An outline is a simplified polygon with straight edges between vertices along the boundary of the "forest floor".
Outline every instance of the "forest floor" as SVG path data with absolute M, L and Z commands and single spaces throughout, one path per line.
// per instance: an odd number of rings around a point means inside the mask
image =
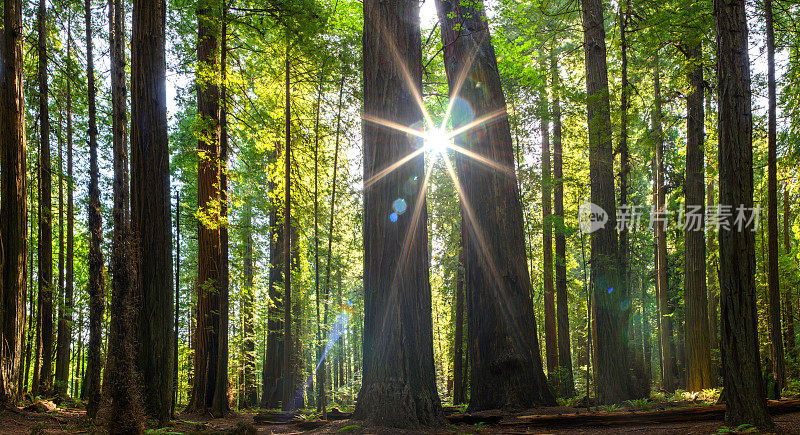
M 643 411 L 594 411 L 588 414 L 585 408 L 557 407 L 541 408 L 515 413 L 490 412 L 477 415 L 449 416 L 449 423 L 438 430 L 424 432 L 442 434 L 488 434 L 492 433 L 519 434 L 675 434 L 681 435 L 739 433 L 725 429 L 721 418 L 717 418 L 713 406 L 694 404 L 683 404 L 683 406 Z M 209 434 L 232 435 L 269 434 L 360 434 L 369 433 L 415 434 L 420 432 L 365 426 L 360 421 L 340 420 L 326 423 L 315 420 L 294 419 L 287 423 L 254 424 L 254 412 L 231 414 L 223 419 L 194 414 L 178 414 L 169 427 L 147 430 L 147 434 Z M 39 412 L 16 408 L 0 410 L 0 434 L 45 434 L 104 433 L 104 429 L 88 420 L 83 409 L 59 408 L 53 411 Z M 800 405 L 796 409 L 785 409 L 773 417 L 777 427 L 775 434 L 800 434 Z M 676 421 L 663 421 L 665 416 Z M 740 433 L 758 433 L 744 430 Z

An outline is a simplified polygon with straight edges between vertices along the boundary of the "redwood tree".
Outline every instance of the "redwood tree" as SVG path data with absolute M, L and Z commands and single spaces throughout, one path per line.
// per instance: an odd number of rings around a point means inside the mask
M 463 237 L 466 297 L 467 301 L 469 357 L 471 374 L 470 410 L 519 407 L 554 404 L 555 400 L 543 372 L 531 297 L 531 284 L 526 259 L 522 210 L 514 167 L 514 154 L 505 98 L 483 6 L 451 1 L 437 1 L 436 6 L 442 29 L 445 69 L 452 98 L 461 97 L 473 108 L 475 119 L 500 114 L 479 127 L 481 134 L 468 132 L 455 139 L 459 145 L 494 162 L 499 168 L 459 156 L 457 164 L 462 193 L 462 215 L 466 216 Z M 454 125 L 469 123 L 461 113 L 454 113 Z M 470 78 L 459 88 L 459 76 L 463 73 Z
M 198 204 L 201 216 L 198 227 L 198 285 L 194 363 L 193 387 L 190 408 L 199 411 L 210 409 L 218 416 L 225 411 L 220 408 L 212 408 L 217 384 L 218 365 L 220 361 L 219 349 L 220 331 L 220 296 L 222 292 L 223 279 L 221 267 L 220 198 L 219 87 L 218 83 L 219 47 L 219 3 L 214 0 L 201 0 L 198 5 L 197 15 L 198 25 L 197 52 L 197 94 L 199 133 L 198 149 L 200 156 L 198 164 Z
M 414 177 L 424 178 L 424 156 L 420 155 L 370 185 L 364 192 L 364 288 L 363 381 L 358 396 L 354 418 L 366 420 L 373 424 L 394 427 L 416 427 L 442 424 L 442 411 L 435 383 L 432 328 L 431 293 L 428 270 L 426 193 L 421 190 L 405 196 L 410 209 L 392 222 L 385 207 L 403 195 L 404 182 Z M 410 126 L 424 117 L 414 97 L 421 91 L 421 43 L 418 1 L 414 0 L 383 1 L 365 0 L 363 4 L 364 20 L 363 47 L 363 89 L 365 114 Z M 423 144 L 403 133 L 366 123 L 363 127 L 364 161 L 364 179 L 368 180 L 382 170 L 415 150 Z
M 674 391 L 676 387 L 676 363 L 674 354 L 672 312 L 670 308 L 668 276 L 667 271 L 668 264 L 667 257 L 666 223 L 656 222 L 654 226 L 656 245 L 656 286 L 658 301 L 658 316 L 659 336 L 661 353 L 662 389 L 669 391 Z M 664 154 L 665 150 L 663 129 L 662 124 L 663 120 L 660 78 L 660 62 L 659 57 L 656 53 L 655 59 L 654 82 L 654 94 L 655 102 L 652 117 L 652 127 L 655 144 L 655 166 L 656 176 L 654 188 L 656 189 L 655 202 L 657 213 L 666 213 L 665 160 Z
M 15 403 L 19 397 L 18 383 L 23 341 L 22 335 L 25 319 L 25 303 L 26 285 L 25 274 L 27 218 L 26 157 L 23 80 L 22 21 L 22 2 L 18 0 L 5 0 L 3 7 L 3 25 L 0 37 L 0 199 L 0 238 L 2 242 L 0 249 L 0 322 L 3 344 L 0 348 L 0 403 Z
M 591 202 L 602 208 L 608 215 L 608 221 L 605 226 L 591 234 L 591 278 L 593 289 L 593 328 L 595 372 L 598 400 L 603 403 L 617 403 L 632 397 L 628 374 L 626 320 L 621 304 L 626 294 L 625 283 L 617 263 L 619 259 L 618 241 L 616 231 L 616 211 L 613 169 L 612 130 L 610 117 L 608 77 L 603 9 L 602 0 L 582 0 L 589 138 L 589 163 L 591 186 Z
M 551 161 L 549 127 L 549 107 L 545 81 L 539 93 L 540 124 L 542 159 L 542 239 L 543 279 L 544 283 L 543 288 L 545 323 L 545 350 L 548 378 L 551 384 L 557 385 L 558 357 L 555 297 L 553 278 L 552 213 L 552 201 Z M 547 71 L 544 62 L 542 70 Z
M 770 347 L 772 358 L 772 372 L 777 384 L 776 388 L 779 392 L 786 384 L 786 377 L 784 347 L 781 323 L 781 308 L 779 274 L 779 248 L 777 190 L 777 124 L 776 101 L 775 56 L 775 36 L 774 32 L 772 0 L 764 0 L 764 12 L 766 24 L 768 75 L 768 185 L 767 189 L 768 197 L 768 275 L 769 327 Z
M 721 325 L 721 349 L 726 410 L 725 423 L 733 427 L 748 423 L 763 428 L 773 427 L 773 422 L 767 410 L 761 374 L 758 341 L 755 278 L 755 233 L 748 227 L 739 232 L 735 225 L 719 228 Z M 719 131 L 719 204 L 753 209 L 753 166 L 751 98 L 746 9 L 744 0 L 714 0 L 714 14 L 716 29 L 718 125 Z
M 713 387 L 709 338 L 708 303 L 706 280 L 706 251 L 704 226 L 705 181 L 704 176 L 704 101 L 702 51 L 701 45 L 697 43 L 685 50 L 687 61 L 691 66 L 688 75 L 690 90 L 687 100 L 686 190 L 685 204 L 688 223 L 685 232 L 685 279 L 686 339 L 687 387 L 689 391 L 699 391 Z M 690 213 L 699 218 L 696 223 L 689 217 Z
M 136 367 L 142 379 L 142 393 L 145 412 L 162 423 L 168 421 L 172 399 L 173 334 L 172 251 L 171 208 L 169 174 L 169 151 L 167 137 L 166 98 L 165 18 L 166 5 L 164 0 L 136 0 L 133 4 L 131 55 L 132 62 L 131 99 L 131 228 L 136 246 L 137 275 L 135 279 L 139 300 L 137 317 L 138 339 Z
M 551 85 L 553 89 L 553 154 L 554 184 L 555 238 L 555 276 L 559 374 L 559 396 L 564 397 L 571 397 L 575 394 L 572 366 L 569 321 L 566 261 L 566 229 L 564 225 L 564 186 L 563 163 L 562 132 L 559 70 L 555 51 L 552 51 L 550 56 L 551 78 Z
M 89 142 L 90 178 L 88 190 L 89 194 L 88 211 L 88 225 L 90 236 L 88 263 L 89 275 L 88 289 L 90 314 L 89 326 L 88 362 L 86 370 L 86 394 L 88 398 L 86 409 L 88 417 L 95 418 L 101 402 L 101 373 L 103 368 L 102 345 L 102 322 L 105 309 L 104 292 L 104 261 L 101 246 L 103 237 L 100 204 L 99 175 L 96 115 L 96 92 L 93 57 L 93 38 L 91 0 L 85 0 L 84 10 L 85 16 L 88 93 L 88 130 Z
M 38 383 L 40 392 L 46 396 L 50 394 L 52 387 L 53 326 L 53 267 L 52 244 L 52 177 L 50 141 L 50 124 L 48 104 L 48 84 L 46 34 L 46 9 L 45 0 L 39 0 L 37 25 L 38 42 L 39 120 L 40 132 L 39 147 L 39 171 L 40 185 L 39 189 L 38 256 L 38 274 L 40 331 L 42 359 Z

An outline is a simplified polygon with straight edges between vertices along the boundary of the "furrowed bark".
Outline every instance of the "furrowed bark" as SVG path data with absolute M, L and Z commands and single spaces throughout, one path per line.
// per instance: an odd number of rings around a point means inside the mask
M 474 118 L 460 110 L 453 112 L 453 123 L 456 128 L 485 118 L 479 127 L 481 133 L 471 130 L 455 138 L 458 145 L 494 162 L 493 167 L 458 155 L 456 161 L 465 227 L 463 234 L 470 367 L 472 380 L 469 409 L 478 410 L 554 404 L 555 400 L 543 371 L 531 296 L 532 287 L 526 259 L 523 214 L 514 166 L 514 151 L 504 95 L 484 9 L 453 1 L 436 1 L 437 12 L 442 26 L 445 66 L 451 97 L 464 99 L 473 109 Z M 447 168 L 455 177 L 455 169 Z M 461 81 L 462 74 L 470 79 Z
M 621 303 L 626 294 L 625 283 L 617 263 L 619 259 L 618 239 L 616 232 L 616 208 L 613 170 L 612 135 L 610 112 L 605 34 L 602 2 L 598 0 L 582 0 L 589 137 L 589 158 L 591 186 L 591 202 L 604 210 L 608 215 L 608 221 L 604 227 L 591 234 L 591 279 L 593 286 L 593 303 L 594 325 L 593 334 L 595 369 L 598 399 L 602 403 L 617 403 L 633 397 L 629 383 L 627 352 L 627 324 Z
M 26 175 L 25 109 L 23 88 L 22 15 L 22 2 L 18 0 L 5 0 L 3 8 L 3 25 L 0 38 L 0 263 L 2 267 L 0 273 L 0 326 L 4 345 L 0 349 L 0 403 L 15 404 L 19 398 L 18 383 L 23 340 L 20 333 L 24 329 L 26 284 L 25 275 L 27 248 L 26 242 L 27 198 Z
M 39 0 L 37 16 L 38 40 L 39 122 L 40 129 L 39 144 L 39 156 L 40 160 L 39 169 L 40 177 L 39 192 L 38 271 L 38 276 L 40 307 L 39 315 L 40 319 L 40 326 L 39 333 L 41 338 L 42 352 L 42 359 L 38 382 L 40 393 L 45 396 L 50 395 L 52 389 L 53 323 L 53 291 L 52 224 L 52 170 L 50 142 L 50 125 L 48 101 L 49 88 L 48 83 L 46 35 L 46 9 L 45 0 Z
M 131 51 L 132 66 L 131 91 L 131 230 L 136 248 L 137 273 L 135 278 L 138 298 L 136 367 L 142 380 L 143 407 L 146 414 L 164 424 L 169 418 L 172 401 L 173 332 L 172 243 L 171 207 L 169 175 L 169 151 L 167 139 L 166 101 L 165 21 L 166 7 L 165 0 L 137 0 L 133 4 Z
M 418 139 L 411 139 L 406 134 L 367 123 L 363 126 L 365 192 L 364 197 L 364 291 L 363 380 L 353 417 L 380 426 L 407 428 L 439 425 L 443 422 L 440 401 L 436 390 L 433 351 L 431 293 L 428 272 L 427 210 L 425 200 L 424 157 L 420 155 L 376 181 L 373 177 L 383 169 L 422 145 Z M 363 48 L 363 85 L 365 113 L 405 125 L 421 121 L 423 116 L 413 97 L 421 90 L 421 41 L 419 23 L 419 6 L 416 0 L 383 1 L 367 0 L 363 2 L 364 16 L 372 18 L 364 21 Z M 404 196 L 409 208 L 392 222 L 385 206 L 403 196 L 403 187 L 409 184 L 412 194 Z
M 566 261 L 566 229 L 564 225 L 564 185 L 563 162 L 562 129 L 560 95 L 560 82 L 559 69 L 554 49 L 550 54 L 551 84 L 553 91 L 553 153 L 554 175 L 554 203 L 556 228 L 555 233 L 555 266 L 556 308 L 559 362 L 559 396 L 564 397 L 572 397 L 575 393 L 571 353 L 569 321 Z
M 725 423 L 733 427 L 749 423 L 760 428 L 772 428 L 774 424 L 767 410 L 761 374 L 761 365 L 759 356 L 754 276 L 756 272 L 754 234 L 749 227 L 738 232 L 735 226 L 719 229 L 721 309 L 722 361 L 726 408 Z M 722 206 L 753 208 L 753 174 L 752 121 L 747 20 L 744 0 L 714 0 L 714 14 L 717 39 L 716 44 L 718 68 L 717 99 L 719 106 L 719 201 Z
M 90 236 L 89 256 L 88 260 L 89 276 L 88 289 L 90 313 L 89 318 L 89 334 L 86 394 L 88 401 L 86 408 L 87 416 L 94 419 L 101 404 L 101 374 L 103 367 L 102 344 L 102 322 L 105 308 L 104 293 L 105 282 L 103 254 L 101 250 L 102 238 L 102 218 L 100 208 L 99 171 L 96 114 L 96 93 L 93 57 L 91 0 L 85 0 L 84 10 L 85 16 L 87 73 L 88 81 L 88 124 L 90 173 L 88 212 L 88 224 Z
M 688 223 L 685 232 L 685 273 L 684 286 L 685 290 L 686 334 L 687 390 L 698 391 L 713 387 L 709 339 L 708 304 L 706 281 L 706 251 L 704 225 L 705 180 L 704 175 L 704 102 L 702 52 L 702 46 L 698 43 L 686 50 L 685 54 L 691 69 L 688 75 L 690 90 L 687 100 L 686 192 L 685 204 Z M 696 217 L 690 219 L 690 213 Z M 700 217 L 696 223 L 692 220 Z

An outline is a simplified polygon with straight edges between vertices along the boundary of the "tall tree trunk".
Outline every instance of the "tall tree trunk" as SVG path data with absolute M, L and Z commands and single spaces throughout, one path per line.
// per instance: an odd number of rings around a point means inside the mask
M 553 132 L 554 200 L 556 231 L 555 229 L 555 268 L 556 308 L 559 364 L 559 396 L 564 397 L 572 397 L 575 393 L 572 364 L 569 322 L 569 306 L 567 286 L 566 257 L 566 228 L 564 222 L 564 185 L 563 162 L 562 131 L 560 96 L 560 76 L 555 49 L 550 53 L 551 83 L 553 94 Z
M 629 6 L 627 1 L 620 2 L 619 9 L 620 43 L 621 55 L 621 84 L 620 107 L 620 139 L 618 151 L 620 158 L 619 186 L 620 194 L 619 204 L 623 207 L 628 207 L 628 178 L 630 174 L 630 155 L 628 143 L 629 134 L 628 127 L 629 122 L 630 90 L 628 75 L 628 50 L 627 33 L 628 11 Z M 626 284 L 626 288 L 629 293 L 626 297 L 630 298 L 632 282 L 630 275 L 629 257 L 630 253 L 628 224 L 621 226 L 619 233 L 619 254 L 621 275 Z M 626 317 L 631 316 L 629 312 Z
M 86 396 L 85 384 L 83 374 L 83 366 L 85 359 L 84 355 L 85 355 L 83 343 L 83 309 L 79 307 L 78 332 L 78 362 L 76 372 L 77 372 L 76 381 L 76 392 L 75 396 L 84 401 Z
M 786 314 L 784 318 L 784 344 L 791 361 L 798 362 L 798 350 L 795 332 L 794 290 L 790 283 L 784 280 L 784 302 L 783 307 Z M 791 233 L 790 226 L 791 218 L 788 185 L 784 185 L 784 217 L 783 221 L 784 231 L 784 248 L 787 255 L 791 255 Z
M 39 379 L 40 392 L 45 396 L 50 395 L 52 389 L 53 323 L 53 280 L 52 273 L 53 269 L 52 246 L 52 168 L 50 152 L 50 124 L 48 102 L 48 83 L 46 33 L 46 9 L 45 0 L 39 0 L 37 24 L 38 30 L 38 67 L 40 134 L 40 150 L 39 225 L 38 248 L 38 277 L 41 306 L 39 314 L 41 321 L 40 334 L 42 338 L 42 362 Z
M 227 74 L 227 4 L 222 0 L 222 17 L 220 75 L 221 86 L 220 99 L 220 175 L 220 225 L 219 229 L 220 237 L 220 254 L 219 265 L 220 269 L 218 345 L 219 346 L 216 382 L 212 404 L 214 411 L 218 415 L 227 414 L 229 410 L 228 391 L 228 362 L 229 356 L 228 341 L 229 319 L 229 245 L 228 222 L 228 184 L 227 169 L 228 147 L 227 106 L 227 88 L 226 84 Z
M 138 261 L 135 255 L 135 246 L 131 236 L 129 171 L 127 137 L 127 94 L 125 74 L 124 33 L 125 14 L 121 0 L 109 0 L 109 38 L 111 73 L 113 166 L 114 172 L 113 195 L 113 223 L 114 227 L 111 264 L 112 275 L 112 292 L 109 349 L 106 371 L 115 375 L 106 377 L 112 407 L 108 421 L 109 431 L 117 433 L 139 433 L 143 430 L 140 401 L 136 379 L 136 314 L 133 297 L 136 293 L 136 269 Z
M 252 220 L 253 207 L 249 201 L 245 212 L 244 235 L 245 247 L 243 270 L 244 280 L 243 297 L 243 341 L 244 363 L 244 394 L 243 407 L 247 408 L 258 406 L 258 393 L 256 384 L 254 326 L 254 261 L 254 246 Z
M 719 323 L 718 310 L 719 304 L 718 271 L 718 261 L 707 261 L 706 265 L 707 269 L 706 273 L 709 304 L 708 312 L 709 334 L 709 346 L 710 350 L 719 349 Z M 707 254 L 717 250 L 717 239 L 713 228 L 707 228 L 708 237 L 707 242 Z M 714 180 L 709 181 L 707 197 L 706 210 L 711 210 L 714 206 Z M 720 374 L 719 364 L 712 361 L 712 386 L 717 386 Z
M 131 210 L 132 233 L 137 244 L 135 259 L 139 268 L 135 279 L 139 299 L 138 332 L 137 369 L 142 379 L 143 406 L 146 413 L 163 424 L 168 420 L 172 404 L 173 325 L 171 200 L 169 170 L 169 151 L 167 139 L 166 103 L 165 19 L 166 7 L 164 0 L 136 0 L 133 5 L 131 54 L 132 63 L 131 94 Z
M 539 91 L 539 107 L 542 157 L 542 232 L 543 248 L 542 252 L 543 264 L 543 284 L 545 324 L 545 350 L 547 371 L 550 385 L 558 386 L 558 356 L 555 298 L 553 276 L 552 217 L 552 190 L 550 144 L 549 131 L 549 107 L 545 81 Z M 542 70 L 546 74 L 546 64 L 543 57 Z
M 28 266 L 24 272 L 28 277 L 28 306 L 30 311 L 27 321 L 27 333 L 23 338 L 27 337 L 27 344 L 23 340 L 23 345 L 25 350 L 24 359 L 24 365 L 20 369 L 20 373 L 25 375 L 22 384 L 19 388 L 19 397 L 22 397 L 26 387 L 32 392 L 32 387 L 29 387 L 30 366 L 32 358 L 33 347 L 36 345 L 36 331 L 38 328 L 38 324 L 34 328 L 34 323 L 38 317 L 35 313 L 37 308 L 34 302 L 34 291 L 33 272 L 34 268 L 33 264 L 34 256 L 32 250 L 28 256 Z M 35 218 L 36 214 L 32 200 L 30 204 L 28 220 L 28 246 L 32 247 L 35 233 L 34 222 L 38 223 Z M 38 195 L 38 191 L 34 194 L 34 189 L 38 189 L 38 184 L 35 179 L 30 188 L 29 197 L 34 198 Z M 23 325 L 23 331 L 26 331 L 26 325 Z M 23 304 L 23 312 L 25 312 L 25 307 Z
M 385 205 L 398 199 L 399 189 L 414 177 L 424 178 L 424 156 L 419 155 L 364 189 L 364 292 L 363 381 L 358 396 L 354 417 L 376 425 L 401 428 L 437 425 L 442 423 L 441 403 L 436 389 L 433 350 L 431 294 L 428 272 L 427 208 L 425 201 L 425 181 L 418 184 L 420 190 L 405 197 L 412 209 L 397 217 L 396 223 L 387 218 Z M 363 85 L 365 113 L 405 125 L 411 125 L 422 120 L 423 115 L 413 98 L 421 92 L 421 44 L 418 1 L 410 0 L 389 1 L 367 0 L 362 3 L 365 20 L 363 38 Z M 398 131 L 390 131 L 373 124 L 364 124 L 363 129 L 364 159 L 364 180 L 370 180 L 383 169 L 417 149 L 422 143 Z
M 96 93 L 93 58 L 93 39 L 91 0 L 85 0 L 86 50 L 88 86 L 88 132 L 89 140 L 90 180 L 89 184 L 88 223 L 90 238 L 88 265 L 89 273 L 88 290 L 90 314 L 87 378 L 87 392 L 88 402 L 86 408 L 88 418 L 95 418 L 101 402 L 101 373 L 103 368 L 102 343 L 102 325 L 105 307 L 104 294 L 105 283 L 103 254 L 101 248 L 103 235 L 100 205 L 99 175 L 96 115 Z
M 640 279 L 641 293 L 640 300 L 641 298 L 642 312 L 642 333 L 643 355 L 643 360 L 642 364 L 645 377 L 646 385 L 649 391 L 652 384 L 652 348 L 650 326 L 650 318 L 647 307 L 649 306 L 647 294 L 647 289 L 649 282 L 646 282 L 642 279 Z
M 591 202 L 603 209 L 609 215 L 606 226 L 592 233 L 591 244 L 591 277 L 593 288 L 593 308 L 595 315 L 595 373 L 598 400 L 603 403 L 616 403 L 632 397 L 629 381 L 627 355 L 627 323 L 620 304 L 627 293 L 621 271 L 617 265 L 619 258 L 618 241 L 616 231 L 616 212 L 613 167 L 612 137 L 606 57 L 605 33 L 602 0 L 582 0 L 589 136 L 591 193 Z
M 62 115 L 60 112 L 59 118 L 58 153 L 58 181 L 59 189 L 58 193 L 59 235 L 57 295 L 58 307 L 58 318 L 56 340 L 56 356 L 54 372 L 54 393 L 62 397 L 66 397 L 66 372 L 67 366 L 62 359 L 68 358 L 69 352 L 69 342 L 65 333 L 65 312 L 66 308 L 64 304 L 64 206 L 63 171 L 63 142 Z
M 687 100 L 686 192 L 685 202 L 687 225 L 685 231 L 685 285 L 686 334 L 687 390 L 698 391 L 713 387 L 709 339 L 708 304 L 706 281 L 706 250 L 704 224 L 705 183 L 704 176 L 704 102 L 702 48 L 699 42 L 685 50 L 687 61 L 692 67 L 687 77 L 691 88 Z
M 786 384 L 786 377 L 784 348 L 781 323 L 781 310 L 779 272 L 779 249 L 777 183 L 777 126 L 776 103 L 775 54 L 775 40 L 773 20 L 772 0 L 764 0 L 767 44 L 768 80 L 768 210 L 768 274 L 770 341 L 770 346 L 772 358 L 772 372 L 777 384 L 776 388 L 779 392 Z
M 773 422 L 767 410 L 761 373 L 756 322 L 757 316 L 755 294 L 755 245 L 754 234 L 749 228 L 739 231 L 733 226 L 719 228 L 720 266 L 722 358 L 726 414 L 725 423 L 733 428 L 745 423 L 764 428 L 773 427 Z M 748 39 L 745 0 L 714 0 L 714 13 L 717 39 L 716 43 L 718 71 L 719 154 L 720 204 L 753 209 L 752 123 Z
M 320 111 L 324 86 L 325 70 L 325 61 L 323 60 L 320 73 L 316 103 L 314 133 L 314 233 L 314 266 L 315 276 L 314 280 L 316 309 L 316 339 L 317 343 L 316 356 L 318 366 L 322 358 L 323 349 L 321 320 L 320 313 L 320 289 L 319 250 L 319 143 L 320 135 L 319 131 L 320 121 Z M 318 412 L 322 410 L 319 398 L 324 392 L 323 389 L 317 388 L 317 399 L 315 404 Z M 318 367 L 313 374 L 313 378 L 318 382 L 320 369 Z
M 270 229 L 270 259 L 268 284 L 269 288 L 268 293 L 270 301 L 268 309 L 267 339 L 265 356 L 262 373 L 262 391 L 261 408 L 275 408 L 279 406 L 281 392 L 280 387 L 281 370 L 280 351 L 282 347 L 282 323 L 281 319 L 282 303 L 279 287 L 282 281 L 282 265 L 283 260 L 281 247 L 283 243 L 283 233 L 280 227 L 279 205 L 277 199 L 276 191 L 277 187 L 275 181 L 269 181 L 268 187 L 270 194 L 271 201 L 269 213 Z M 280 147 L 278 143 L 270 159 L 273 163 L 272 168 L 277 167 L 277 157 L 280 153 Z
M 468 338 L 472 380 L 469 409 L 476 410 L 554 404 L 555 400 L 543 372 L 531 295 L 532 288 L 526 260 L 523 214 L 514 168 L 513 147 L 505 100 L 484 8 L 439 0 L 435 3 L 442 28 L 445 64 L 451 98 L 461 97 L 473 108 L 476 122 L 483 118 L 487 122 L 479 127 L 484 134 L 464 133 L 455 138 L 458 146 L 491 161 L 491 166 L 459 155 L 456 163 L 460 179 L 458 183 L 466 225 L 463 238 L 468 324 Z M 473 120 L 456 111 L 453 124 L 459 128 Z M 455 175 L 447 159 L 448 169 Z
M 291 252 L 292 238 L 291 231 L 292 227 L 291 218 L 291 98 L 290 75 L 291 71 L 290 50 L 290 45 L 287 38 L 285 66 L 285 111 L 284 116 L 285 128 L 285 147 L 283 151 L 284 161 L 284 198 L 283 221 L 283 277 L 284 291 L 283 300 L 284 318 L 283 322 L 284 330 L 282 353 L 283 382 L 282 399 L 282 408 L 287 411 L 294 408 L 292 401 L 294 393 L 294 378 L 291 358 L 292 350 L 292 307 L 291 284 Z
M 218 73 L 219 51 L 217 19 L 219 4 L 216 0 L 203 0 L 198 6 L 198 32 L 197 47 L 198 69 L 197 73 L 198 87 L 197 93 L 198 111 L 202 134 L 197 147 L 201 152 L 198 170 L 198 204 L 204 217 L 199 223 L 198 235 L 199 257 L 196 340 L 195 359 L 195 371 L 191 409 L 201 411 L 212 408 L 217 381 L 219 358 L 219 343 L 220 295 L 222 291 L 223 280 L 220 262 L 221 252 L 219 223 L 220 219 L 220 187 L 219 100 Z
M 73 193 L 74 187 L 72 154 L 73 138 L 71 80 L 69 77 L 66 82 L 67 138 L 67 175 L 66 248 L 65 263 L 64 306 L 58 327 L 56 367 L 56 380 L 64 383 L 62 394 L 68 394 L 70 363 L 70 349 L 72 341 L 73 323 L 74 262 L 74 210 Z M 71 14 L 68 20 L 67 65 L 68 71 L 72 71 L 71 49 L 72 45 L 71 30 Z
M 176 222 L 175 221 L 176 236 L 175 247 L 176 251 L 175 266 L 175 297 L 173 333 L 174 334 L 173 357 L 173 390 L 171 412 L 172 418 L 174 418 L 178 401 L 179 369 L 179 363 L 178 359 L 179 349 L 179 330 L 180 299 L 179 294 L 180 287 L 181 245 L 181 230 L 180 217 L 181 213 L 180 198 L 180 190 L 176 194 L 175 216 Z
M 26 236 L 27 193 L 26 186 L 26 155 L 23 82 L 22 21 L 22 2 L 18 0 L 5 0 L 3 8 L 3 23 L 0 45 L 0 241 L 0 264 L 2 268 L 0 275 L 0 321 L 3 345 L 0 349 L 0 403 L 12 404 L 18 401 L 18 383 L 23 341 L 21 334 L 25 320 L 25 298 L 26 291 L 25 266 L 27 253 Z
M 659 336 L 662 378 L 661 383 L 662 389 L 669 392 L 675 391 L 676 386 L 676 363 L 674 355 L 673 328 L 669 297 L 668 269 L 667 256 L 666 223 L 657 221 L 654 226 L 656 245 L 658 314 Z M 652 117 L 652 126 L 655 143 L 656 167 L 656 209 L 662 218 L 666 215 L 666 202 L 664 142 L 662 123 L 663 119 L 660 80 L 660 60 L 657 53 L 655 57 L 654 80 L 654 89 L 655 107 Z
M 41 355 L 42 345 L 42 316 L 40 315 L 42 306 L 41 286 L 37 275 L 36 288 L 36 316 L 34 321 L 36 322 L 33 356 L 33 377 L 31 381 L 31 393 L 34 397 L 39 396 L 40 388 Z M 36 157 L 36 174 L 35 178 L 37 205 L 36 218 L 37 216 L 37 238 L 38 236 L 38 224 L 40 220 L 39 216 L 42 211 L 37 199 L 41 197 L 41 191 L 40 148 L 38 143 L 39 135 L 37 134 L 35 139 L 37 152 Z M 33 291 L 34 285 L 34 272 L 33 261 L 31 261 L 29 273 L 31 290 Z M 35 121 L 35 131 L 38 125 L 38 117 Z M 35 253 L 38 258 L 38 245 Z M 31 223 L 31 231 L 33 231 L 33 223 Z M 33 256 L 33 251 L 30 256 Z
M 453 381 L 454 385 L 453 392 L 453 405 L 459 405 L 465 402 L 464 363 L 463 347 L 464 343 L 463 335 L 464 325 L 464 295 L 465 291 L 464 286 L 463 247 L 459 255 L 456 285 L 455 304 L 454 342 L 453 343 L 454 352 L 453 363 Z
M 324 288 L 323 302 L 323 325 L 327 326 L 328 318 L 328 304 L 330 289 L 331 266 L 333 247 L 333 241 L 336 198 L 336 191 L 338 171 L 338 162 L 340 146 L 341 132 L 341 125 L 344 85 L 346 78 L 343 71 L 339 85 L 339 93 L 337 107 L 337 112 L 335 136 L 335 143 L 333 169 L 331 201 L 330 203 L 328 243 L 326 271 L 326 280 Z M 327 401 L 326 386 L 326 362 L 324 359 L 321 364 L 319 372 L 318 391 L 318 408 L 323 412 L 323 419 L 327 419 L 327 411 L 326 407 Z

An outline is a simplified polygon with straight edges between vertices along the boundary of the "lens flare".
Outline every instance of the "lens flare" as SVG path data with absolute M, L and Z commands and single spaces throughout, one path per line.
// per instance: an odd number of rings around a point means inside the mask
M 445 153 L 452 143 L 452 139 L 444 130 L 436 129 L 426 135 L 425 142 L 426 151 L 436 154 L 440 154 Z

